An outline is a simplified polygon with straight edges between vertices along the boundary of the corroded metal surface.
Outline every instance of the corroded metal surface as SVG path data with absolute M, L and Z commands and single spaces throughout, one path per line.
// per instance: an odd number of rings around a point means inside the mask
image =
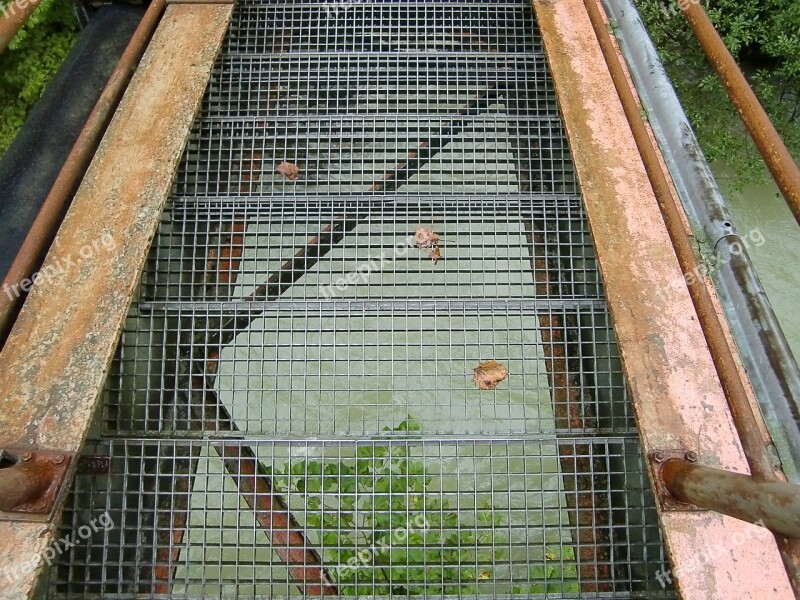
M 714 469 L 677 458 L 671 458 L 663 463 L 660 472 L 667 489 L 678 500 L 734 516 L 751 523 L 758 523 L 771 530 L 787 537 L 800 538 L 800 494 L 796 485 L 786 482 L 758 480 L 751 476 Z
M 748 470 L 714 366 L 653 192 L 587 14 L 582 0 L 534 0 L 572 147 L 624 363 L 646 452 L 656 448 L 689 448 L 702 454 L 714 466 L 741 472 Z M 662 513 L 661 517 L 677 577 L 672 578 L 684 598 L 792 598 L 792 593 L 774 540 L 750 526 L 730 518 L 708 513 Z M 717 552 L 698 552 L 713 547 Z
M 161 213 L 171 187 L 171 181 L 231 15 L 231 6 L 184 5 L 169 7 L 103 141 L 43 266 L 60 265 L 63 257 L 75 257 L 66 273 L 35 285 L 0 357 L 0 397 L 5 410 L 0 414 L 0 435 L 5 445 L 40 445 L 69 452 L 77 451 L 82 444 Z M 6 523 L 0 525 L 0 562 L 12 568 L 18 565 L 25 571 L 0 592 L 2 598 L 30 597 L 43 552 L 53 533 L 46 525 Z M 97 253 L 93 259 L 79 258 L 79 249 L 95 247 L 100 239 L 113 240 L 113 252 Z
M 569 492 L 567 496 L 568 516 L 580 561 L 580 571 L 584 581 L 581 587 L 582 592 L 593 593 L 614 591 L 610 584 L 613 547 L 609 535 L 608 501 L 604 494 L 596 491 L 596 486 L 602 489 L 610 485 L 607 476 L 595 470 L 588 446 L 582 444 L 565 450 L 560 460 L 564 488 Z M 580 366 L 575 364 L 575 353 L 567 339 L 569 335 L 579 330 L 573 316 L 566 317 L 556 314 L 543 314 L 538 317 L 549 384 L 552 391 L 555 422 L 560 429 L 581 431 L 598 425 L 598 420 L 591 412 L 593 401 L 590 390 L 584 389 L 579 376 Z M 529 244 L 537 294 L 542 296 L 557 295 L 557 274 L 548 268 L 546 241 L 541 233 L 535 233 L 532 220 L 525 223 L 527 240 Z
M 56 503 L 63 494 L 62 484 L 74 455 L 31 448 L 6 448 L 3 453 L 0 469 L 0 512 L 0 520 L 20 520 L 45 521 L 52 517 Z
M 694 32 L 708 60 L 716 71 L 726 89 L 731 100 L 739 113 L 785 199 L 796 219 L 800 224 L 800 170 L 792 157 L 749 84 L 725 45 L 702 6 L 695 2 L 689 2 L 683 12 Z
M 696 275 L 701 272 L 694 248 L 687 232 L 686 218 L 672 192 L 646 126 L 640 112 L 639 104 L 631 91 L 632 84 L 623 68 L 599 6 L 595 0 L 585 0 L 584 2 L 634 138 L 639 153 L 641 157 L 682 272 L 691 275 L 684 278 L 707 343 L 745 454 L 752 472 L 758 477 L 775 479 L 775 471 L 765 445 L 764 439 L 717 312 L 717 308 L 713 302 L 704 281 Z
M 0 54 L 4 51 L 22 27 L 28 20 L 39 5 L 39 1 L 33 1 L 4 4 L 6 8 L 0 17 Z
M 31 276 L 38 269 L 48 250 L 48 245 L 53 239 L 72 198 L 86 171 L 113 115 L 159 22 L 165 7 L 164 0 L 154 0 L 143 17 L 95 105 L 82 130 L 65 161 L 3 282 L 3 289 L 13 289 Z M 25 297 L 25 293 L 18 295 L 0 294 L 0 348 Z
M 771 454 L 767 449 L 754 407 L 743 382 L 747 378 L 742 376 L 718 314 L 718 306 L 712 299 L 705 282 L 697 275 L 701 270 L 686 224 L 686 217 L 674 195 L 640 111 L 640 106 L 631 90 L 633 86 L 624 69 L 598 0 L 583 0 L 609 70 L 651 185 L 682 272 L 689 275 L 684 278 L 706 341 L 749 467 L 754 477 L 763 481 L 777 482 L 778 478 Z M 790 582 L 796 595 L 800 595 L 800 571 L 794 566 L 800 554 L 800 541 L 776 537 Z M 719 511 L 725 514 L 738 515 L 725 511 Z

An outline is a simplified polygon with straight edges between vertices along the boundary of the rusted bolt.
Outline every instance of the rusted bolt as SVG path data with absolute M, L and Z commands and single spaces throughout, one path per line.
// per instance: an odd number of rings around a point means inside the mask
M 64 464 L 63 463 L 65 459 L 64 455 L 60 454 L 56 454 L 53 458 L 52 460 L 53 464 L 58 465 Z
M 21 454 L 21 458 L 23 462 L 28 462 L 32 460 L 33 456 L 31 452 L 25 452 Z
M 653 455 L 653 460 L 657 462 L 657 463 L 664 462 L 665 457 L 663 452 L 654 452 Z
M 687 451 L 685 455 L 685 459 L 689 462 L 691 463 L 695 463 L 698 459 L 698 454 L 694 451 Z

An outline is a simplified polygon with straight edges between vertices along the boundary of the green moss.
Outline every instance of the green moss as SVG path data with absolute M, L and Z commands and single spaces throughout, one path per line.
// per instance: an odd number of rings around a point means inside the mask
M 0 154 L 4 153 L 17 134 L 29 112 L 67 55 L 76 39 L 79 27 L 70 0 L 42 0 L 41 4 L 26 24 L 12 41 L 9 47 L 0 57 Z M 10 2 L 4 1 L 3 6 L 8 6 Z

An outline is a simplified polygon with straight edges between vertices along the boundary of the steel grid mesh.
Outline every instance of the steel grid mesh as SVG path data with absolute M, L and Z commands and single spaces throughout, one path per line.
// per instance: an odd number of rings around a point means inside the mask
M 142 298 L 156 301 L 243 300 L 311 239 L 344 214 L 354 222 L 349 233 L 281 295 L 281 299 L 320 300 L 334 298 L 395 299 L 460 298 L 519 298 L 537 296 L 535 285 L 548 271 L 559 272 L 558 284 L 546 292 L 548 297 L 602 299 L 602 292 L 587 223 L 578 198 L 545 196 L 536 204 L 533 198 L 517 195 L 506 197 L 459 196 L 439 199 L 395 196 L 379 202 L 308 197 L 287 200 L 241 199 L 177 200 L 160 228 L 146 272 Z M 427 250 L 415 247 L 414 233 L 421 225 L 439 234 L 442 260 L 434 264 Z M 220 276 L 220 262 L 207 259 L 209 255 L 236 257 L 236 265 L 228 264 L 225 275 L 229 285 L 219 284 L 210 289 L 198 289 L 197 282 Z M 240 235 L 231 235 L 233 224 L 239 227 Z M 187 248 L 187 239 L 195 243 Z
M 108 525 L 68 550 L 66 559 L 51 572 L 51 588 L 61 597 L 147 597 L 165 594 L 164 579 L 172 577 L 171 597 L 290 597 L 308 591 L 322 579 L 342 596 L 423 597 L 435 595 L 501 597 L 552 594 L 557 597 L 578 597 L 581 589 L 594 586 L 618 597 L 660 598 L 647 570 L 653 561 L 664 560 L 658 528 L 652 522 L 652 500 L 634 438 L 562 439 L 533 437 L 527 440 L 412 440 L 345 442 L 209 442 L 133 440 L 101 442 L 90 446 L 86 453 L 108 460 L 107 474 L 78 474 L 71 504 L 64 517 L 65 532 L 74 531 L 102 512 Z M 243 465 L 244 443 L 251 446 L 273 488 L 247 494 L 230 474 L 230 461 Z M 191 493 L 175 491 L 175 473 L 195 472 Z M 576 463 L 586 463 L 586 473 L 563 477 Z M 615 544 L 599 551 L 588 540 L 613 540 Z M 275 518 L 277 499 L 292 520 Z M 620 463 L 640 464 L 638 473 L 619 470 Z M 173 553 L 173 540 L 181 539 L 181 553 Z M 293 553 L 289 568 L 280 552 Z M 306 579 L 298 583 L 296 570 L 303 569 Z M 595 501 L 593 510 L 586 509 L 587 496 Z
M 279 2 L 264 2 L 256 0 L 242 2 L 224 48 L 226 54 L 271 54 L 280 52 L 325 54 L 352 53 L 430 52 L 458 54 L 543 54 L 542 43 L 533 19 L 531 6 L 520 3 L 487 2 L 416 2 L 332 1 L 320 3 L 291 2 L 287 5 Z
M 528 2 L 326 2 L 243 0 L 238 6 L 180 167 L 108 380 L 100 413 L 64 514 L 61 533 L 74 536 L 101 513 L 114 523 L 68 547 L 50 571 L 50 597 L 152 598 L 336 596 L 463 597 L 672 597 L 653 577 L 666 559 L 588 228 L 539 34 Z M 501 361 L 509 375 L 495 390 L 479 390 L 471 380 L 473 367 L 483 360 Z M 413 237 L 420 226 L 439 235 L 439 261 Z M 275 171 L 284 160 L 300 167 L 296 181 Z
M 404 54 L 400 56 L 385 54 L 305 56 L 275 54 L 223 56 L 220 60 L 202 105 L 210 119 L 219 120 L 262 117 L 285 118 L 301 115 L 325 116 L 412 115 L 438 115 L 456 113 L 470 100 L 491 91 L 496 100 L 485 114 L 498 115 L 506 106 L 529 117 L 558 118 L 555 91 L 544 69 L 545 57 L 499 55 L 495 57 L 454 55 Z
M 417 159 L 418 167 L 405 174 L 407 180 L 401 183 L 403 193 L 515 193 L 528 181 L 535 192 L 575 193 L 576 187 L 563 126 L 554 118 L 526 119 L 492 115 L 454 118 L 423 115 L 410 120 L 392 116 L 348 118 L 297 117 L 281 120 L 275 118 L 202 121 L 190 143 L 183 167 L 176 178 L 178 194 L 193 196 L 261 196 L 296 194 L 349 194 L 370 192 L 407 162 L 410 153 L 422 154 L 421 149 L 436 143 L 441 148 L 424 161 Z M 282 162 L 294 163 L 300 170 L 299 180 L 293 182 L 276 171 Z M 517 139 L 529 149 L 523 164 L 513 152 Z
M 194 310 L 162 307 L 131 316 L 121 344 L 121 358 L 110 380 L 104 405 L 105 425 L 110 431 L 200 431 L 210 420 L 223 430 L 203 409 L 211 390 L 239 428 L 230 435 L 371 437 L 409 417 L 420 424 L 423 433 L 432 435 L 507 434 L 630 431 L 633 425 L 607 313 L 595 302 L 572 302 L 560 308 L 535 302 L 392 302 L 390 309 L 379 304 L 349 301 L 338 303 L 261 303 L 254 306 L 208 302 Z M 181 365 L 204 332 L 198 330 L 197 323 L 220 323 L 225 316 L 246 312 L 254 317 L 243 330 L 234 330 L 232 343 L 216 348 L 215 378 L 206 378 L 199 388 Z M 478 389 L 472 381 L 473 370 L 480 362 L 493 359 L 505 364 L 510 372 L 507 383 L 490 393 Z M 579 404 L 586 420 L 580 426 L 562 416 Z M 562 351 L 569 356 L 556 374 L 553 367 Z

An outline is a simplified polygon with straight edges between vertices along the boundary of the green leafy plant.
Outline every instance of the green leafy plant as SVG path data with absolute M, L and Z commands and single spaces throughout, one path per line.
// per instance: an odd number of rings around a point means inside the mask
M 342 595 L 461 595 L 477 593 L 482 583 L 492 586 L 495 564 L 508 562 L 508 545 L 495 544 L 495 531 L 507 526 L 505 514 L 486 503 L 461 515 L 440 490 L 433 489 L 434 477 L 429 474 L 424 461 L 413 456 L 408 443 L 376 441 L 359 445 L 354 457 L 333 461 L 303 460 L 283 465 L 273 473 L 275 490 L 285 496 L 296 512 L 298 496 L 306 532 L 320 548 L 327 564 L 338 565 L 332 573 Z M 512 588 L 514 593 L 579 592 L 572 550 L 554 550 L 545 555 L 544 565 L 529 566 L 530 583 Z M 420 427 L 409 419 L 387 433 L 392 436 L 413 437 Z
M 17 134 L 31 109 L 67 55 L 77 37 L 78 26 L 70 0 L 42 0 L 41 4 L 13 40 L 6 51 L 0 55 L 0 156 L 4 153 Z M 8 0 L 2 0 L 3 9 L 12 3 Z

